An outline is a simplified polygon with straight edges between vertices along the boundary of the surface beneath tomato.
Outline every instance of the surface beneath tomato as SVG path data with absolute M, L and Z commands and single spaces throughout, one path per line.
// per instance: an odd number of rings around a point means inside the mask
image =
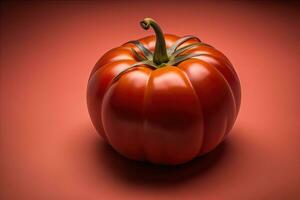
M 106 53 L 96 64 L 91 74 L 88 86 L 88 92 L 87 96 L 89 112 L 93 123 L 100 135 L 119 153 L 129 158 L 137 160 L 146 160 L 154 163 L 165 164 L 178 164 L 186 162 L 213 149 L 223 140 L 234 124 L 240 105 L 240 86 L 238 78 L 230 62 L 223 54 L 212 47 L 206 46 L 198 46 L 183 53 L 201 53 L 201 55 L 184 61 L 175 66 L 165 66 L 154 70 L 144 65 L 139 66 L 123 74 L 117 80 L 113 79 L 137 61 L 131 50 L 133 47 L 137 52 L 141 51 L 131 43 L 127 43 Z M 155 36 L 150 36 L 139 40 L 144 46 L 153 51 L 155 46 Z M 165 35 L 166 46 L 169 47 L 180 38 L 169 34 Z M 196 42 L 192 38 L 180 46 L 182 47 Z

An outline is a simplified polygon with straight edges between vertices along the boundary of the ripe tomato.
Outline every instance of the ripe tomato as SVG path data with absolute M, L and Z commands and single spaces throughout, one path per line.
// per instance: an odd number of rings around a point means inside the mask
M 159 164 L 177 164 L 184 163 L 210 151 L 223 141 L 225 137 L 232 127 L 238 114 L 240 103 L 240 84 L 236 73 L 231 63 L 222 53 L 211 46 L 202 42 L 197 38 L 193 36 L 180 37 L 168 34 L 163 34 L 158 24 L 152 18 L 145 18 L 140 24 L 146 30 L 152 27 L 157 35 L 143 38 L 136 41 L 130 41 L 119 47 L 112 49 L 102 56 L 93 69 L 88 82 L 87 99 L 90 116 L 94 126 L 102 137 L 119 153 L 129 158 L 137 160 L 144 160 Z

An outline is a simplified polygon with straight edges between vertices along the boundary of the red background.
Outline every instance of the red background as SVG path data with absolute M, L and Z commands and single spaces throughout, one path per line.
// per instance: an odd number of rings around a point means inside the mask
M 300 89 L 300 72 L 299 59 L 300 53 L 299 4 L 294 3 L 237 1 L 224 2 L 220 1 L 208 3 L 187 0 L 179 3 L 172 2 L 134 1 L 112 2 L 108 3 L 94 2 L 1 3 L 1 81 L 0 118 L 1 132 L 0 199 L 9 199 L 159 199 L 299 199 L 300 172 L 299 139 Z M 211 154 L 179 167 L 161 167 L 127 160 L 116 154 L 109 146 L 105 145 L 92 127 L 88 114 L 85 100 L 87 80 L 91 69 L 101 55 L 108 50 L 125 42 L 152 34 L 141 29 L 138 22 L 149 15 L 160 23 L 165 32 L 181 35 L 195 35 L 225 53 L 234 65 L 241 81 L 242 89 L 242 105 L 238 119 L 227 141 Z

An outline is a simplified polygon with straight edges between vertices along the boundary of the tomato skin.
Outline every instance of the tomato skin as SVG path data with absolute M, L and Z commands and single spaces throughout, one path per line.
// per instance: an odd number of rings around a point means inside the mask
M 92 122 L 100 135 L 119 153 L 131 159 L 138 160 L 144 160 L 159 164 L 180 164 L 191 160 L 196 157 L 212 150 L 223 141 L 235 122 L 239 110 L 241 94 L 239 80 L 230 62 L 223 54 L 212 47 L 206 46 L 200 46 L 190 49 L 189 53 L 194 52 L 204 54 L 184 61 L 175 66 L 165 66 L 154 70 L 144 66 L 140 66 L 123 74 L 117 80 L 113 79 L 121 72 L 127 69 L 133 64 L 137 62 L 131 50 L 132 47 L 139 53 L 139 49 L 131 43 L 127 43 L 106 53 L 97 63 L 92 71 L 88 84 L 87 93 L 88 108 Z M 155 41 L 155 36 L 150 36 L 138 40 L 148 48 L 154 51 Z M 166 46 L 170 47 L 180 37 L 173 35 L 165 34 Z M 192 39 L 181 45 L 183 46 L 196 42 Z

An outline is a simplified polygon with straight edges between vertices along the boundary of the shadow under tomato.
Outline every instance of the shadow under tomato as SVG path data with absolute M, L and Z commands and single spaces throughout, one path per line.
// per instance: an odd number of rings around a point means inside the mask
M 227 148 L 229 144 L 226 140 L 221 144 L 213 151 L 203 156 L 197 158 L 187 163 L 175 166 L 157 165 L 146 162 L 136 161 L 131 160 L 124 157 L 118 154 L 112 147 L 100 139 L 96 144 L 95 152 L 95 156 L 98 158 L 98 162 L 101 166 L 106 168 L 107 172 L 114 176 L 124 181 L 129 182 L 133 184 L 144 185 L 161 186 L 163 185 L 168 186 L 181 183 L 196 177 L 209 173 L 209 172 L 227 152 Z

